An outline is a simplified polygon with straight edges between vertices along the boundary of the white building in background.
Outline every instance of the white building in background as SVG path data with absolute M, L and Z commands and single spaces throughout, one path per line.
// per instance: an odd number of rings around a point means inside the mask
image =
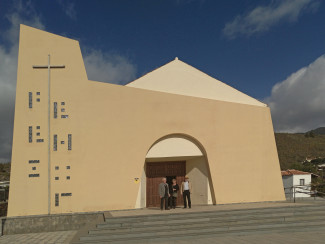
M 294 193 L 297 198 L 303 197 L 310 197 L 311 183 L 311 173 L 307 172 L 300 171 L 293 169 L 288 169 L 290 170 L 281 171 L 284 188 L 285 192 L 286 198 L 290 198 L 294 197 Z

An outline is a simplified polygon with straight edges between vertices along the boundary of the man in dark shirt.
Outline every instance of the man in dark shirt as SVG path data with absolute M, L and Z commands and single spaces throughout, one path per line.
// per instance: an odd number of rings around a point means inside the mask
M 166 177 L 162 178 L 162 183 L 159 184 L 159 193 L 161 201 L 161 210 L 163 210 L 163 206 L 165 205 L 165 210 L 169 210 L 168 205 L 168 198 L 170 197 L 168 184 L 166 182 L 166 178 L 164 178 Z

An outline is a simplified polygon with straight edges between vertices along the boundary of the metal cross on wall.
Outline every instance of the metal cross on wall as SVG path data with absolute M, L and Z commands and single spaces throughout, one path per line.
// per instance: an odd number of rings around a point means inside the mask
M 50 53 L 48 56 L 48 64 L 46 65 L 33 65 L 32 67 L 35 69 L 48 69 L 48 214 L 50 214 L 51 206 L 51 171 L 50 152 L 51 152 L 50 147 L 50 110 L 51 106 L 50 105 L 51 101 L 50 97 L 51 99 L 51 81 L 50 79 L 51 69 L 54 69 L 65 68 L 65 65 L 51 65 L 50 62 Z

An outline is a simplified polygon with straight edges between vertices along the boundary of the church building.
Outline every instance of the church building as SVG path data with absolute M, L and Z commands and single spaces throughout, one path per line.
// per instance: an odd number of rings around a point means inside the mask
M 193 186 L 192 206 L 199 205 L 275 201 L 280 201 L 285 199 L 270 110 L 267 105 L 190 66 L 177 58 L 124 86 L 88 80 L 78 41 L 22 25 L 20 32 L 11 175 L 8 216 L 18 216 L 131 209 L 157 207 L 159 203 L 158 186 L 164 176 L 170 182 L 175 177 L 179 185 L 187 174 Z

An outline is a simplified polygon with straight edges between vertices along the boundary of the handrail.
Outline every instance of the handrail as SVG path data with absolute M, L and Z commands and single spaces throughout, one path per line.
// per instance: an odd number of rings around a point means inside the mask
M 290 187 L 284 188 L 284 190 L 289 189 L 290 189 L 290 200 L 293 192 L 294 204 L 296 201 L 296 193 L 300 193 L 305 194 L 312 196 L 312 195 L 314 196 L 314 200 L 316 199 L 316 195 L 323 195 L 325 196 L 325 193 L 315 190 L 311 190 L 311 186 L 313 185 L 309 184 L 311 185 L 302 185 L 304 186 L 298 185 Z M 298 191 L 295 189 L 301 189 L 305 191 Z M 325 198 L 325 197 L 322 196 L 319 197 Z M 286 195 L 286 192 L 285 193 Z

